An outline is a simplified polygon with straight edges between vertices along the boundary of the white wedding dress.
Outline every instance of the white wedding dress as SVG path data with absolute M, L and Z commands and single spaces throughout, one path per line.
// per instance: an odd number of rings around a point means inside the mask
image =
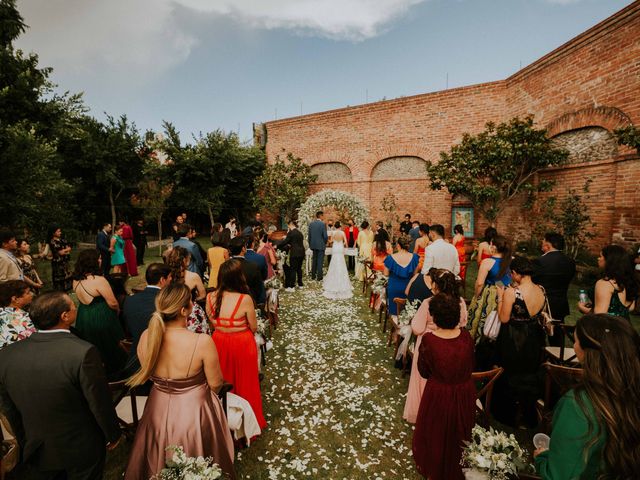
M 331 261 L 329 265 L 328 271 L 323 281 L 323 296 L 330 299 L 350 299 L 353 295 L 353 287 L 350 280 L 344 255 L 344 248 L 343 235 L 338 235 L 339 240 L 334 239 L 332 248 Z

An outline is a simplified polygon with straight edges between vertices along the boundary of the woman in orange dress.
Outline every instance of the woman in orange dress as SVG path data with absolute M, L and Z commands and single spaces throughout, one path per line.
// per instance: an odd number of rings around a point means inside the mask
M 419 224 L 419 233 L 420 237 L 415 241 L 415 245 L 413 253 L 417 254 L 419 257 L 418 271 L 421 271 L 424 263 L 426 247 L 429 245 L 430 241 L 428 234 L 429 232 L 429 225 L 425 223 Z
M 464 229 L 462 225 L 458 224 L 454 226 L 454 232 L 455 234 L 452 240 L 452 244 L 456 249 L 458 253 L 460 265 L 460 271 L 459 276 L 464 282 L 466 273 L 466 259 L 465 242 Z
M 390 242 L 386 240 L 385 235 L 381 233 L 377 233 L 374 238 L 373 246 L 371 250 L 372 265 L 372 269 L 375 271 L 384 272 L 384 261 L 387 255 L 394 253 Z
M 491 258 L 493 252 L 491 242 L 498 234 L 497 230 L 493 227 L 488 227 L 484 232 L 484 237 L 482 242 L 478 245 L 476 261 L 478 262 L 478 268 L 484 259 Z
M 217 291 L 208 294 L 206 305 L 207 313 L 215 327 L 212 337 L 216 346 L 224 379 L 233 385 L 232 392 L 248 401 L 254 412 L 260 428 L 265 428 L 267 424 L 263 415 L 262 402 L 258 374 L 258 354 L 254 334 L 257 328 L 257 323 L 255 307 L 239 259 L 229 259 L 220 266 Z

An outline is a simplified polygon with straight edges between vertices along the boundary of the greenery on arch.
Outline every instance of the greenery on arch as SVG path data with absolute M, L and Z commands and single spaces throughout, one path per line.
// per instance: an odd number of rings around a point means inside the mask
M 347 192 L 332 190 L 323 190 L 308 197 L 298 211 L 298 224 L 300 230 L 306 238 L 308 231 L 308 226 L 315 218 L 316 212 L 326 207 L 330 206 L 335 208 L 340 211 L 347 211 L 357 225 L 369 218 L 369 211 L 357 197 Z

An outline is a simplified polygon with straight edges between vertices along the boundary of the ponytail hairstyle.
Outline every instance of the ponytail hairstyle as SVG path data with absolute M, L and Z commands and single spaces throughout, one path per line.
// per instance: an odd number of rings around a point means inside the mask
M 166 264 L 171 268 L 171 273 L 172 283 L 184 281 L 185 273 L 186 270 L 185 261 L 189 257 L 190 253 L 185 247 L 175 246 L 169 252 L 166 257 Z
M 602 431 L 606 432 L 606 440 L 601 461 L 602 475 L 598 479 L 628 479 L 637 478 L 640 468 L 640 408 L 640 336 L 626 319 L 605 314 L 588 314 L 578 320 L 575 333 L 584 355 L 582 361 L 583 373 L 580 386 L 576 388 L 575 398 L 588 421 L 587 441 L 584 448 L 584 456 L 597 442 Z M 584 397 L 588 398 L 593 407 L 594 416 Z
M 502 278 L 510 269 L 510 265 L 512 260 L 513 252 L 512 246 L 510 240 L 505 237 L 501 235 L 497 235 L 491 240 L 490 244 L 494 246 L 497 252 L 501 254 L 502 258 L 497 278 Z
M 155 304 L 156 309 L 152 315 L 147 328 L 147 349 L 145 361 L 141 363 L 141 368 L 131 377 L 127 380 L 127 385 L 131 386 L 135 386 L 143 384 L 148 380 L 154 371 L 162 344 L 165 330 L 165 323 L 176 319 L 183 308 L 189 309 L 191 305 L 191 293 L 188 287 L 183 283 L 174 283 L 162 289 L 156 297 Z

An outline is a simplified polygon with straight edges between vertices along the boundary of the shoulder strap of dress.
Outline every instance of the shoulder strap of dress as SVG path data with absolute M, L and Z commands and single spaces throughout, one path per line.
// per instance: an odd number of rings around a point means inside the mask
M 196 334 L 196 340 L 192 353 L 188 368 L 186 377 L 184 378 L 188 378 L 189 376 L 190 370 L 195 353 L 198 343 L 200 337 L 199 333 L 197 336 Z
M 231 320 L 235 319 L 235 316 L 241 304 L 244 294 L 240 294 L 240 295 L 233 311 L 230 317 Z

